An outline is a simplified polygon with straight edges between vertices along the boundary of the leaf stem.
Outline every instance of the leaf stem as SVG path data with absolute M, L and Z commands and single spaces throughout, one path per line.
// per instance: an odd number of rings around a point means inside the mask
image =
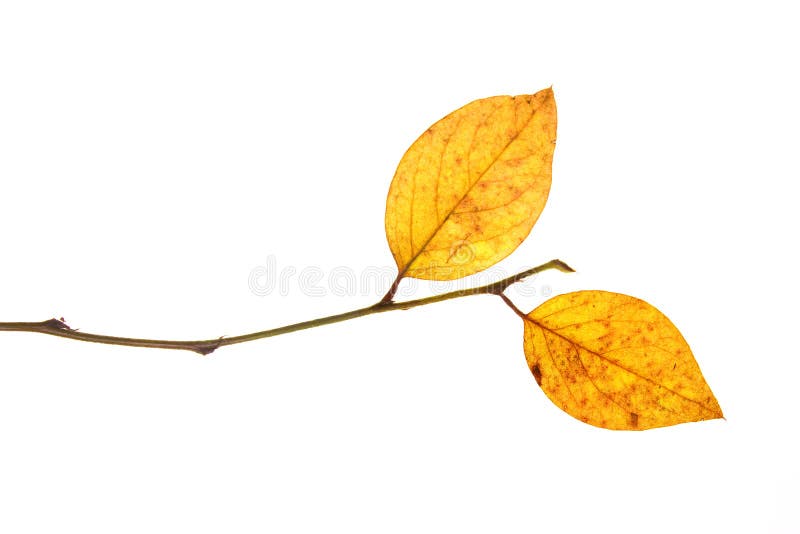
M 515 314 L 524 319 L 526 318 L 525 313 L 520 310 L 504 293 L 499 293 L 500 298 L 510 307 Z
M 387 304 L 392 302 L 401 281 L 404 275 L 404 271 L 400 271 L 397 276 L 393 282 L 390 288 L 381 300 L 380 303 Z
M 504 279 L 484 286 L 460 290 L 404 302 L 394 302 L 391 298 L 396 290 L 400 277 L 393 283 L 389 299 L 384 298 L 374 305 L 335 315 L 315 319 L 271 329 L 237 336 L 202 340 L 163 340 L 121 337 L 87 333 L 69 327 L 63 320 L 54 318 L 39 322 L 0 322 L 0 331 L 14 331 L 40 333 L 77 340 L 112 345 L 181 350 L 191 351 L 204 355 L 210 354 L 219 347 L 247 342 L 348 320 L 369 315 L 401 309 L 406 309 L 472 295 L 487 294 L 497 294 L 509 303 L 508 299 L 502 293 L 507 287 L 528 277 L 546 270 L 555 269 L 565 272 L 574 272 L 572 268 L 560 260 L 556 259 Z

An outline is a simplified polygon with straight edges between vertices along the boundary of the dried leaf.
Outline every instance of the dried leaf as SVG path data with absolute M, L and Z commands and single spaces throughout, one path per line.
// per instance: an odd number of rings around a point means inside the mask
M 430 280 L 453 280 L 488 268 L 507 256 L 526 238 L 542 211 L 550 189 L 552 160 L 556 134 L 556 108 L 552 90 L 546 89 L 533 95 L 499 96 L 474 101 L 438 121 L 413 143 L 399 163 L 388 194 L 385 224 L 388 242 L 399 270 L 399 275 Z
M 723 417 L 720 407 L 704 378 L 686 341 L 668 318 L 650 304 L 630 296 L 602 291 L 582 291 L 553 297 L 524 317 L 524 349 L 529 367 L 544 392 L 559 407 L 574 417 L 595 426 L 611 429 L 639 430 Z

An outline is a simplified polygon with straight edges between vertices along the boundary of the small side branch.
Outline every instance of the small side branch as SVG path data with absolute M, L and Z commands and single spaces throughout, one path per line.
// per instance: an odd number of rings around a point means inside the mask
M 357 318 L 399 309 L 407 309 L 467 296 L 485 294 L 501 295 L 507 287 L 537 273 L 551 269 L 555 269 L 564 272 L 574 272 L 574 270 L 562 261 L 556 259 L 485 286 L 461 290 L 404 302 L 395 302 L 391 299 L 400 281 L 400 276 L 393 284 L 389 294 L 389 301 L 385 298 L 371 306 L 343 313 L 243 335 L 202 340 L 161 340 L 110 336 L 83 332 L 70 327 L 61 319 L 54 318 L 39 322 L 0 322 L 0 331 L 13 331 L 39 333 L 82 341 L 113 345 L 193 351 L 202 355 L 210 354 L 220 347 L 252 341 Z

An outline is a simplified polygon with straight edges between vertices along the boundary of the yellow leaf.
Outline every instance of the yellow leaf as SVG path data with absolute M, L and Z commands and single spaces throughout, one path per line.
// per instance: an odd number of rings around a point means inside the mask
M 527 236 L 543 209 L 550 189 L 552 160 L 556 134 L 556 108 L 552 90 L 546 89 L 533 95 L 499 96 L 474 101 L 438 121 L 413 143 L 399 163 L 388 194 L 385 223 L 388 242 L 399 270 L 398 279 L 405 276 L 433 280 L 452 280 L 486 269 L 510 254 Z
M 553 297 L 524 317 L 524 349 L 529 367 L 545 394 L 560 408 L 574 417 L 595 426 L 611 429 L 638 430 L 724 417 L 720 407 L 704 378 L 686 341 L 668 318 L 650 304 L 630 296 L 602 291 L 582 291 Z

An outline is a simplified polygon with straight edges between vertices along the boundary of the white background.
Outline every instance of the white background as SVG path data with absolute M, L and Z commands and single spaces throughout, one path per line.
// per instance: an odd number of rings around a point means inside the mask
M 96 333 L 180 339 L 240 334 L 369 305 L 386 289 L 355 287 L 346 295 L 333 294 L 329 274 L 394 268 L 383 231 L 385 196 L 396 165 L 409 144 L 435 120 L 477 97 L 534 92 L 553 84 L 559 108 L 559 137 L 549 203 L 530 238 L 490 275 L 498 277 L 559 256 L 580 271 L 574 275 L 550 273 L 524 285 L 531 295 L 514 297 L 526 309 L 542 301 L 542 292 L 594 288 L 633 294 L 656 305 L 682 330 L 728 419 L 636 433 L 604 431 L 581 423 L 558 410 L 539 390 L 524 363 L 521 322 L 495 297 L 478 297 L 368 318 L 220 350 L 213 355 L 102 346 L 25 333 L 0 333 L 0 529 L 4 532 L 798 532 L 798 464 L 797 225 L 798 134 L 797 19 L 785 3 L 562 3 L 558 2 L 400 3 L 159 2 L 2 2 L 0 10 L 0 322 L 64 317 L 73 327 Z M 259 297 L 248 287 L 248 276 L 272 257 L 277 271 L 318 269 L 326 276 L 313 288 L 291 277 L 286 290 Z M 441 289 L 419 283 L 416 297 Z

